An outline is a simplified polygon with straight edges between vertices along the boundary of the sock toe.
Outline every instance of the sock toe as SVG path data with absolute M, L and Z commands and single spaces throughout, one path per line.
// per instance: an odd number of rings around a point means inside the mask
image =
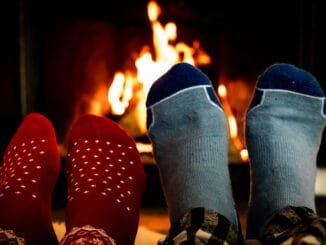
M 106 138 L 109 134 L 111 139 L 118 143 L 121 142 L 126 142 L 126 139 L 130 144 L 134 144 L 134 141 L 131 136 L 127 134 L 127 132 L 123 130 L 118 124 L 104 117 L 98 116 L 91 114 L 84 114 L 79 117 L 71 132 L 70 138 L 74 140 L 69 141 L 77 140 L 80 138 L 95 138 L 93 137 Z
M 161 102 L 166 100 L 184 91 L 186 91 L 192 88 L 199 88 L 203 87 L 206 92 L 206 96 L 209 100 L 211 102 L 217 106 L 222 110 L 222 107 L 217 97 L 211 82 L 210 80 L 202 71 L 188 63 L 179 63 L 175 65 L 167 72 L 157 80 L 153 84 L 148 94 L 146 102 L 147 112 L 147 128 L 149 128 L 153 121 L 152 111 L 150 108 Z
M 310 73 L 299 68 L 293 65 L 284 63 L 278 63 L 271 66 L 264 71 L 259 78 L 258 81 L 257 87 L 263 89 L 278 89 L 287 90 L 308 95 L 320 97 L 324 97 L 325 96 L 321 87 L 314 76 Z
M 52 138 L 56 138 L 54 129 L 51 123 L 47 118 L 42 115 L 38 113 L 32 113 L 27 115 L 24 119 L 23 123 L 21 125 L 18 129 L 15 135 L 15 139 L 19 138 L 21 140 L 26 138 L 35 137 L 35 135 L 42 136 L 48 136 Z M 16 140 L 12 140 L 13 143 Z
M 137 230 L 139 219 L 139 213 L 141 206 L 142 195 L 145 187 L 145 174 L 141 160 L 134 139 L 130 136 L 116 123 L 105 117 L 88 114 L 80 116 L 72 128 L 70 135 L 68 151 L 68 157 L 66 165 L 66 173 L 68 185 L 68 200 L 66 210 L 66 225 L 69 236 L 74 233 L 74 228 L 84 228 L 89 225 L 96 229 L 102 229 L 119 244 L 133 244 Z
M 56 140 L 55 131 L 50 121 L 42 115 L 37 113 L 31 113 L 26 116 L 6 149 L 0 169 L 0 228 L 11 229 L 19 236 L 24 238 L 27 244 L 58 244 L 52 224 L 51 203 L 52 194 L 60 169 L 60 159 Z
M 197 68 L 187 63 L 179 63 L 174 65 L 171 69 L 156 81 L 152 86 L 148 95 L 146 105 L 148 107 L 165 98 L 181 90 L 185 89 L 189 87 L 201 85 L 211 85 L 209 78 L 205 75 Z

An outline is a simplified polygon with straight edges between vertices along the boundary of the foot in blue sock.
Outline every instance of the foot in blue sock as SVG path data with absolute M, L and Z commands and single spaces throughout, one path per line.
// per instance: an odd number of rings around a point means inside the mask
M 147 122 L 148 132 L 154 148 L 154 156 L 158 166 L 170 216 L 171 224 L 175 223 L 179 218 L 191 209 L 199 207 L 207 208 L 215 211 L 226 217 L 229 221 L 237 227 L 238 223 L 236 211 L 232 195 L 228 167 L 227 153 L 228 141 L 228 133 L 226 117 L 216 96 L 210 80 L 198 69 L 186 63 L 181 63 L 174 66 L 153 84 L 147 98 Z
M 271 66 L 262 73 L 258 79 L 255 93 L 247 114 L 246 139 L 251 165 L 251 188 L 250 205 L 247 224 L 247 238 L 256 238 L 260 236 L 271 217 L 281 209 L 287 206 L 303 206 L 315 210 L 314 195 L 316 168 L 316 157 L 319 149 L 322 133 L 325 126 L 326 116 L 325 96 L 315 77 L 308 72 L 288 64 L 279 63 Z

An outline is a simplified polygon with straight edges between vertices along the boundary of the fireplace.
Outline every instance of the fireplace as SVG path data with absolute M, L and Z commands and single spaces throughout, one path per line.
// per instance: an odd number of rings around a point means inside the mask
M 120 71 L 132 73 L 136 71 L 135 60 L 146 49 L 154 56 L 153 34 L 152 23 L 148 17 L 147 8 L 148 1 L 110 1 L 96 0 L 89 2 L 54 0 L 46 1 L 17 0 L 3 3 L 3 12 L 1 24 L 6 35 L 1 40 L 1 48 L 2 52 L 0 73 L 3 78 L 1 93 L 2 105 L 9 105 L 2 108 L 2 126 L 4 134 L 3 147 L 9 138 L 22 116 L 31 111 L 38 111 L 45 114 L 55 125 L 62 156 L 66 155 L 67 134 L 71 125 L 80 114 L 87 112 L 108 116 L 118 122 L 140 142 L 147 142 L 144 132 L 135 127 L 134 120 L 126 120 L 127 114 L 122 116 L 114 114 L 107 98 L 108 91 L 114 80 L 116 72 Z M 257 76 L 271 63 L 281 61 L 295 64 L 313 72 L 326 90 L 326 74 L 323 68 L 323 53 L 326 49 L 322 43 L 323 19 L 320 3 L 312 0 L 286 1 L 277 0 L 270 4 L 262 2 L 232 1 L 169 1 L 157 0 L 161 10 L 158 20 L 163 26 L 172 21 L 177 25 L 177 42 L 183 42 L 190 47 L 195 47 L 209 56 L 210 60 L 207 64 L 201 63 L 197 64 L 211 79 L 217 91 L 224 88 L 227 92 L 227 98 L 221 97 L 234 120 L 233 124 L 237 126 L 237 139 L 232 145 L 237 151 L 243 147 L 243 128 L 245 111 L 251 97 L 252 90 Z M 324 136 L 317 164 L 326 165 Z M 241 158 L 235 157 L 230 162 L 238 162 Z M 133 104 L 135 100 L 130 100 L 129 104 Z

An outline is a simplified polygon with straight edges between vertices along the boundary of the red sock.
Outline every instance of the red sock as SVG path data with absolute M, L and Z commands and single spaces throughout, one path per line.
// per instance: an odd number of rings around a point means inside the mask
M 121 128 L 114 122 L 104 117 L 87 114 L 81 116 L 73 127 L 70 135 L 67 164 L 68 200 L 66 211 L 66 220 L 67 232 L 71 231 L 73 227 L 81 227 L 86 225 L 90 225 L 98 229 L 102 229 L 120 245 L 134 244 L 134 240 L 138 229 L 139 217 L 142 197 L 145 185 L 145 176 L 143 167 L 134 140 Z
M 51 201 L 52 193 L 59 173 L 60 165 L 60 159 L 57 147 L 55 132 L 50 121 L 40 114 L 33 113 L 26 116 L 7 147 L 4 156 L 2 165 L 0 169 L 0 228 L 8 230 L 13 230 L 17 236 L 25 238 L 27 244 L 40 245 L 46 244 L 50 245 L 58 243 L 52 224 Z

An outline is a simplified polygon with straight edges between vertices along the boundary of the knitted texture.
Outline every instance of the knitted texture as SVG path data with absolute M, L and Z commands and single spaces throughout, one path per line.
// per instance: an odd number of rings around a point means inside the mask
M 247 113 L 246 142 L 248 147 L 251 165 L 251 191 L 247 233 L 247 237 L 257 237 L 263 230 L 272 215 L 287 206 L 302 206 L 315 210 L 314 195 L 316 168 L 316 157 L 319 149 L 322 133 L 326 123 L 325 108 L 325 99 L 323 91 L 315 78 L 309 73 L 292 65 L 284 64 L 274 64 L 265 71 L 259 78 L 251 105 Z
M 232 194 L 228 168 L 227 152 L 228 136 L 226 117 L 215 94 L 209 78 L 198 69 L 186 63 L 181 63 L 174 66 L 153 84 L 147 98 L 147 120 L 148 134 L 153 144 L 154 150 L 154 156 L 159 168 L 160 176 L 169 211 L 171 222 L 175 223 L 180 217 L 193 208 L 202 207 L 216 211 L 223 215 L 233 224 L 237 227 L 238 223 Z
M 66 223 L 68 232 L 75 227 L 82 227 L 86 225 L 90 225 L 98 229 L 102 229 L 120 245 L 129 244 L 133 244 L 138 227 L 140 209 L 142 197 L 145 185 L 145 176 L 143 167 L 134 140 L 117 124 L 107 118 L 88 114 L 81 116 L 73 126 L 71 132 L 69 141 L 68 158 L 66 168 L 68 187 L 68 201 L 66 211 Z
M 9 229 L 14 231 L 16 235 L 25 239 L 27 244 L 40 245 L 47 244 L 49 245 L 58 243 L 52 224 L 51 203 L 52 194 L 59 172 L 60 162 L 54 129 L 51 123 L 43 116 L 37 113 L 33 113 L 26 116 L 5 150 L 3 162 L 0 171 L 0 227 L 3 229 Z

